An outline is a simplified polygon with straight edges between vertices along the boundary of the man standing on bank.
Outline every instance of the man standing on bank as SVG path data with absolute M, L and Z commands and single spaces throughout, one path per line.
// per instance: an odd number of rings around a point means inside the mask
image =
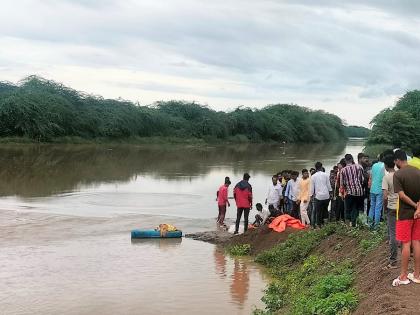
M 235 230 L 234 234 L 238 234 L 240 221 L 243 213 L 244 213 L 244 232 L 246 232 L 248 228 L 248 223 L 249 213 L 252 208 L 252 187 L 249 183 L 250 176 L 247 172 L 243 176 L 243 180 L 237 183 L 234 189 L 234 198 L 236 202 L 237 208 L 237 217 L 235 226 Z
M 271 205 L 277 210 L 279 210 L 280 200 L 282 197 L 282 187 L 280 183 L 278 181 L 278 176 L 273 174 L 272 178 L 272 182 L 269 186 L 267 197 L 265 201 L 265 204 L 269 206 Z
M 225 179 L 224 183 L 219 189 L 217 192 L 217 198 L 219 214 L 217 220 L 217 224 L 220 226 L 225 226 L 224 221 L 226 213 L 226 206 L 230 207 L 230 204 L 228 198 L 228 190 L 230 183 L 231 185 L 230 179 L 229 177 L 225 177 Z
M 393 181 L 394 190 L 398 195 L 399 199 L 399 203 L 396 214 L 396 240 L 402 242 L 401 259 L 401 269 L 400 276 L 393 281 L 392 285 L 395 286 L 410 284 L 410 280 L 416 283 L 420 283 L 420 204 L 420 170 L 407 164 L 407 156 L 405 152 L 401 150 L 397 150 L 394 154 L 394 161 L 399 170 L 394 174 Z M 408 273 L 408 268 L 410 257 L 411 247 L 413 248 L 414 256 L 414 273 Z
M 323 171 L 323 167 L 321 162 L 317 162 L 315 165 L 316 172 L 311 178 L 311 194 L 314 198 L 315 222 L 313 222 L 313 228 L 317 224 L 320 228 L 324 223 L 324 217 L 325 213 L 328 213 L 328 207 L 332 193 L 332 189 L 329 176 Z

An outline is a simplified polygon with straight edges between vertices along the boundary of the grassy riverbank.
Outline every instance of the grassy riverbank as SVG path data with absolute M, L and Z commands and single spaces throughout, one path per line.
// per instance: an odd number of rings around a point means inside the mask
M 265 310 L 255 310 L 255 314 L 348 314 L 357 310 L 359 302 L 367 298 L 366 293 L 360 283 L 359 275 L 370 257 L 371 253 L 379 248 L 385 239 L 385 229 L 383 225 L 378 231 L 370 231 L 363 227 L 356 229 L 350 228 L 343 224 L 329 224 L 321 229 L 296 232 L 290 229 L 285 240 L 254 256 L 256 261 L 266 267 L 273 277 L 273 281 L 269 284 L 262 299 L 266 306 Z M 259 245 L 248 240 L 257 238 L 244 235 L 242 240 L 233 238 L 234 245 L 227 245 L 227 251 L 237 255 L 252 253 L 253 247 Z M 259 239 L 258 244 L 263 240 Z M 253 231 L 249 233 L 259 233 Z

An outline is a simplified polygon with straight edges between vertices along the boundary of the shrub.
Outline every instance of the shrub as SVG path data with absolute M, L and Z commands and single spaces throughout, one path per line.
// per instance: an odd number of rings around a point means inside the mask
M 238 244 L 240 245 L 235 245 L 231 246 L 226 249 L 227 253 L 233 256 L 244 256 L 249 255 L 251 249 L 251 245 L 249 244 Z

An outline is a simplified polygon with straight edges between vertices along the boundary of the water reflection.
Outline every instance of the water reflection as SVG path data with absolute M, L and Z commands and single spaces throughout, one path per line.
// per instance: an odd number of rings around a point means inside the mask
M 230 289 L 233 301 L 239 305 L 243 305 L 247 298 L 249 289 L 249 273 L 247 265 L 245 262 L 235 258 L 234 263 L 234 267 Z
M 134 181 L 138 176 L 146 175 L 171 181 L 176 180 L 187 181 L 222 167 L 229 167 L 235 174 L 245 171 L 271 173 L 285 168 L 298 167 L 302 166 L 302 161 L 322 159 L 339 155 L 345 147 L 345 143 L 317 145 L 287 145 L 283 150 L 283 144 L 273 145 L 252 144 L 233 146 L 200 147 L 186 146 L 154 146 L 114 145 L 110 146 L 100 145 L 4 145 L 0 146 L 0 196 L 41 197 L 76 190 L 83 186 L 94 186 L 103 183 Z
M 149 239 L 131 239 L 131 244 L 137 246 L 152 245 L 157 247 L 160 249 L 168 249 L 175 248 L 180 246 L 182 242 L 182 238 L 171 238 L 173 239 L 166 238 L 168 239 L 162 238 L 151 238 Z
M 227 278 L 226 277 L 226 264 L 227 262 L 226 257 L 223 251 L 220 249 L 216 247 L 215 246 L 214 255 L 214 259 L 215 263 L 216 273 L 218 275 L 223 279 Z

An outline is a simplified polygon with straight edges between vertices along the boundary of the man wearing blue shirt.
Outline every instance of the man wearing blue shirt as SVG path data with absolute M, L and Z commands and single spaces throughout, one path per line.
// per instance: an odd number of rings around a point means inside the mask
M 385 171 L 383 160 L 383 154 L 381 153 L 379 157 L 379 161 L 372 166 L 371 173 L 371 178 L 370 180 L 371 184 L 370 191 L 370 202 L 371 200 L 370 206 L 369 217 L 370 225 L 373 229 L 378 226 L 380 222 L 383 206 L 383 200 L 382 183 Z

